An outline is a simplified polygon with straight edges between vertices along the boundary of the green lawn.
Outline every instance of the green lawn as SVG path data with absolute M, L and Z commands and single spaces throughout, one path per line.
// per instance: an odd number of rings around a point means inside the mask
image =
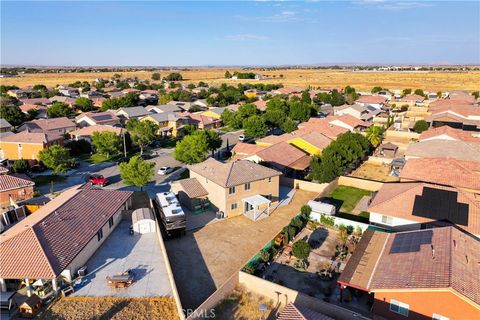
M 228 126 L 225 126 L 218 129 L 223 132 L 231 132 L 239 130 L 240 129 L 234 129 Z
M 100 163 L 105 162 L 111 160 L 111 158 L 107 158 L 105 155 L 97 153 L 96 153 L 91 156 L 90 157 L 87 161 L 93 163 Z
M 347 186 L 338 186 L 329 196 L 330 200 L 338 207 L 340 207 L 340 211 L 348 213 L 352 212 L 356 205 L 363 196 L 371 196 L 371 191 L 356 188 Z
M 32 178 L 36 185 L 48 184 L 52 182 L 61 182 L 66 180 L 66 178 L 65 176 L 55 175 L 43 175 L 41 176 L 37 176 Z

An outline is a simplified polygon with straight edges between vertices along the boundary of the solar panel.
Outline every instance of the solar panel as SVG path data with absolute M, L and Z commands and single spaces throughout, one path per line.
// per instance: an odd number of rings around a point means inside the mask
M 417 252 L 421 250 L 421 245 L 430 244 L 432 243 L 433 234 L 433 230 L 428 230 L 421 232 L 417 232 L 397 234 L 395 236 L 389 253 L 393 254 L 398 253 Z

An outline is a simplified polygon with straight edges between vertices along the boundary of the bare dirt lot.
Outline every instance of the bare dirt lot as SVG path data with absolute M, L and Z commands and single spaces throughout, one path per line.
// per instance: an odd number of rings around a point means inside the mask
M 254 80 L 228 80 L 224 78 L 224 74 L 227 69 L 221 68 L 204 68 L 202 69 L 191 69 L 179 71 L 187 83 L 192 82 L 204 81 L 211 84 L 229 82 L 234 84 L 244 82 L 282 83 L 286 86 L 296 86 L 305 87 L 309 86 L 329 88 L 341 88 L 350 85 L 360 90 L 370 90 L 375 86 L 380 86 L 388 88 L 420 88 L 432 91 L 460 89 L 467 90 L 479 90 L 478 80 L 480 72 L 476 71 L 454 72 L 430 72 L 416 71 L 394 72 L 371 72 L 324 69 L 278 69 L 273 71 L 253 70 L 248 70 L 262 75 L 266 78 L 260 81 Z M 97 78 L 111 78 L 115 72 L 86 72 L 84 73 L 52 73 L 24 74 L 15 78 L 4 78 L 0 80 L 1 85 L 16 85 L 20 87 L 31 86 L 37 84 L 43 84 L 49 86 L 55 86 L 59 84 L 68 84 L 77 81 L 93 81 Z M 133 72 L 118 72 L 124 77 L 135 77 L 151 80 L 152 72 L 140 71 Z M 172 71 L 166 70 L 159 70 L 163 77 Z M 230 72 L 243 70 L 231 68 Z
M 388 166 L 374 164 L 367 162 L 365 162 L 351 174 L 352 176 L 371 180 L 385 182 L 395 182 L 399 181 L 399 177 L 394 177 L 389 175 L 390 171 L 390 167 Z

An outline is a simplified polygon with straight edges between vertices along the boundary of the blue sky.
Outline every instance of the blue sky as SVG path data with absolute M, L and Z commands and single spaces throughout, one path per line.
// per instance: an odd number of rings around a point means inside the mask
M 126 1 L 82 2 L 65 1 L 47 2 L 5 1 L 1 0 L 1 64 L 56 65 L 135 65 L 149 66 L 244 65 L 329 64 L 333 63 L 428 64 L 480 64 L 480 2 L 414 1 L 384 1 L 378 0 L 356 1 L 221 1 L 130 2 Z

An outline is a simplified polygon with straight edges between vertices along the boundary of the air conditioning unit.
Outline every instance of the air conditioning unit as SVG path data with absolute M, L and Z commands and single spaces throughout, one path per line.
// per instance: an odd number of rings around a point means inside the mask
M 77 272 L 79 277 L 85 277 L 87 274 L 87 267 L 85 266 L 79 269 L 78 270 Z

